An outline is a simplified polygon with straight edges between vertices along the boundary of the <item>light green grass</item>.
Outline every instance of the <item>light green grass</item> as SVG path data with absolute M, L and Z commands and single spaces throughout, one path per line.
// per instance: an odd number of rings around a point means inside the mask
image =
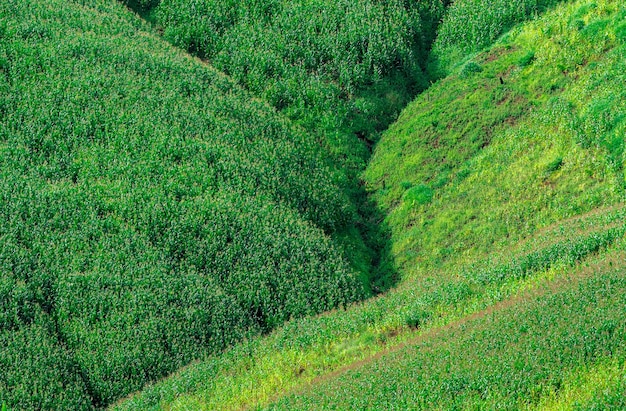
M 365 174 L 368 187 L 389 216 L 387 220 L 392 230 L 393 253 L 405 276 L 459 253 L 481 255 L 498 242 L 506 243 L 566 217 L 620 200 L 624 196 L 623 155 L 624 111 L 624 43 L 613 34 L 623 19 L 612 2 L 592 9 L 585 17 L 590 22 L 608 20 L 608 34 L 596 35 L 569 29 L 568 23 L 572 15 L 587 3 L 576 2 L 561 6 L 539 21 L 515 30 L 490 49 L 472 60 L 483 69 L 467 77 L 458 73 L 440 81 L 408 107 L 380 143 Z M 410 200 L 406 193 L 421 184 L 433 190 L 433 200 L 423 205 Z M 534 54 L 532 64 L 521 64 L 530 51 Z
M 623 409 L 626 405 L 626 399 L 623 394 L 626 390 L 626 362 L 622 359 L 606 359 L 578 369 L 572 370 L 570 374 L 565 377 L 561 388 L 557 391 L 550 393 L 542 398 L 538 405 L 528 408 L 544 411 L 585 410 L 600 409 L 609 409 L 614 410 Z
M 626 259 L 623 243 L 599 256 L 592 257 L 581 266 L 568 272 L 562 278 L 546 282 L 533 292 L 521 293 L 518 298 L 505 302 L 427 338 L 418 339 L 380 357 L 347 369 L 333 378 L 321 380 L 312 386 L 289 395 L 271 405 L 259 409 L 365 409 L 369 410 L 440 409 L 518 409 L 539 403 L 543 398 L 561 390 L 570 370 L 613 359 L 622 363 L 626 360 L 626 347 L 623 342 L 626 335 L 626 329 L 620 320 L 625 314 L 626 300 L 624 270 Z M 578 388 L 598 392 L 602 386 L 591 383 Z M 605 380 L 606 385 L 618 387 L 620 382 Z

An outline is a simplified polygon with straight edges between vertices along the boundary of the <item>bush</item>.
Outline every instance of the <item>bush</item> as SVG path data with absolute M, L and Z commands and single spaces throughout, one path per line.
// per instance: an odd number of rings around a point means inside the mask
M 403 197 L 403 201 L 409 203 L 419 205 L 423 205 L 427 204 L 431 202 L 433 197 L 433 190 L 429 187 L 425 185 L 421 184 L 407 190 Z
M 466 63 L 461 70 L 460 75 L 462 78 L 466 78 L 471 76 L 471 75 L 475 73 L 479 73 L 483 71 L 483 68 L 477 63 L 473 61 L 469 61 L 471 62 Z
M 530 51 L 526 54 L 519 60 L 518 65 L 522 68 L 526 67 L 530 65 L 534 62 L 535 58 L 535 53 L 532 51 Z

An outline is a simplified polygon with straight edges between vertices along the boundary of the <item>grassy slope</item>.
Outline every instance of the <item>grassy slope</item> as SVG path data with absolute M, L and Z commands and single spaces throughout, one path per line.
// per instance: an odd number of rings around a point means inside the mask
M 377 150 L 366 173 L 368 186 L 381 206 L 389 213 L 388 220 L 394 231 L 394 253 L 399 263 L 410 272 L 461 252 L 469 256 L 486 252 L 497 242 L 506 243 L 560 219 L 622 198 L 624 183 L 623 167 L 624 91 L 620 86 L 624 78 L 622 16 L 614 11 L 616 4 L 593 8 L 585 14 L 585 5 L 577 4 L 560 7 L 541 22 L 513 32 L 488 51 L 467 62 L 457 73 L 441 81 L 406 109 Z M 579 19 L 585 24 L 581 30 L 572 29 Z M 425 191 L 430 195 L 424 198 L 419 194 Z
M 302 393 L 293 394 L 265 409 L 385 409 L 394 410 L 417 409 L 519 409 L 546 406 L 552 401 L 562 401 L 570 394 L 561 391 L 566 379 L 571 381 L 582 371 L 587 380 L 600 372 L 619 374 L 626 362 L 626 328 L 621 320 L 626 314 L 626 280 L 623 275 L 626 264 L 626 252 L 623 241 L 619 246 L 585 261 L 584 265 L 561 274 L 555 279 L 468 319 L 426 337 L 415 340 L 370 362 L 346 370 L 333 378 L 320 381 Z M 611 392 L 614 398 L 603 405 L 620 409 L 626 404 L 619 394 L 624 385 L 618 376 L 614 381 L 601 379 L 576 388 L 591 392 L 578 403 L 585 406 Z
M 626 11 L 621 3 L 580 1 L 561 6 L 540 21 L 512 32 L 487 52 L 476 57 L 409 107 L 383 140 L 367 174 L 381 204 L 387 208 L 393 233 L 394 252 L 407 278 L 424 279 L 423 270 L 431 270 L 452 259 L 474 260 L 502 244 L 510 243 L 566 217 L 623 199 L 624 183 L 624 58 L 626 43 L 623 30 Z M 515 408 L 563 401 L 570 394 L 559 392 L 564 378 L 593 379 L 594 368 L 610 362 L 616 375 L 626 358 L 622 328 L 624 252 L 622 247 L 586 261 L 582 269 L 591 279 L 572 286 L 560 285 L 538 300 L 526 295 L 509 309 L 495 309 L 496 320 L 472 321 L 453 336 L 431 338 L 332 379 L 300 396 L 293 395 L 272 408 L 442 408 Z M 583 400 L 620 408 L 620 383 L 597 379 L 575 389 Z M 533 259 L 518 259 L 501 267 L 491 262 L 485 271 L 468 275 L 481 285 L 519 276 L 525 267 L 534 266 Z M 559 274 L 570 280 L 580 270 Z M 438 96 L 452 100 L 443 106 Z M 605 398 L 599 386 L 608 385 Z
M 332 312 L 319 317 L 293 321 L 265 338 L 252 340 L 200 363 L 192 365 L 113 408 L 118 409 L 239 409 L 267 403 L 290 392 L 306 392 L 312 384 L 335 377 L 360 362 L 368 362 L 389 350 L 394 351 L 414 338 L 427 339 L 443 333 L 453 324 L 462 323 L 497 304 L 518 298 L 520 292 L 531 291 L 553 279 L 567 277 L 574 264 L 605 248 L 624 235 L 626 210 L 620 206 L 616 208 L 598 210 L 549 227 L 515 247 L 493 251 L 490 257 L 476 262 L 433 272 L 422 280 L 408 280 L 388 294 L 344 311 Z M 508 266 L 515 272 L 523 271 L 523 275 L 507 277 L 496 276 L 496 280 L 485 282 L 481 280 L 494 271 L 493 267 Z M 528 264 L 528 260 L 544 263 Z
M 621 207 L 603 208 L 623 201 L 624 177 L 623 171 L 624 95 L 625 11 L 618 1 L 578 1 L 559 6 L 538 21 L 518 27 L 485 52 L 476 55 L 410 105 L 383 138 L 366 173 L 368 186 L 381 206 L 390 214 L 387 220 L 393 231 L 393 252 L 404 278 L 395 291 L 347 310 L 291 322 L 266 338 L 252 340 L 221 355 L 191 366 L 120 405 L 118 409 L 235 409 L 265 405 L 277 400 L 284 408 L 321 405 L 358 405 L 366 391 L 375 405 L 383 406 L 389 393 L 412 405 L 405 364 L 416 364 L 405 357 L 421 352 L 415 337 L 443 356 L 450 352 L 470 365 L 457 370 L 442 368 L 439 383 L 434 379 L 426 395 L 439 396 L 443 407 L 454 406 L 454 392 L 460 393 L 458 406 L 473 403 L 493 407 L 497 398 L 520 407 L 511 393 L 519 388 L 520 395 L 528 394 L 532 405 L 556 406 L 579 396 L 593 402 L 612 401 L 610 392 L 604 399 L 594 395 L 604 383 L 617 393 L 624 352 L 618 341 L 623 329 L 610 325 L 621 317 L 623 244 L 604 251 L 624 235 L 624 212 Z M 536 316 L 554 336 L 572 334 L 572 339 L 590 337 L 594 347 L 613 343 L 616 358 L 597 350 L 585 357 L 586 346 L 575 345 L 543 373 L 535 358 L 522 356 L 518 365 L 465 355 L 464 334 L 492 340 L 504 347 L 508 338 L 526 339 L 519 331 L 529 326 L 528 339 L 550 362 L 558 352 L 548 348 L 532 324 L 514 322 L 518 312 Z M 579 297 L 593 298 L 602 283 L 610 284 L 602 298 L 605 316 L 600 323 L 595 314 L 572 316 L 582 327 L 571 330 L 567 321 L 550 324 L 549 319 L 568 318 Z M 385 384 L 373 370 L 382 362 L 371 362 L 378 354 L 396 350 L 397 366 L 389 368 Z M 499 384 L 501 378 L 521 371 L 528 372 L 528 383 Z M 510 319 L 497 321 L 468 317 L 488 309 Z M 491 368 L 490 380 L 475 382 L 487 365 Z M 446 337 L 450 323 L 465 331 Z M 550 308 L 535 295 L 544 295 L 559 308 Z M 360 363 L 343 385 L 344 370 Z M 576 273 L 583 273 L 581 283 L 567 282 Z M 568 284 L 560 294 L 548 284 Z M 592 274 L 583 267 L 590 264 L 596 266 Z M 480 389 L 486 389 L 492 396 L 481 397 Z M 593 375 L 614 375 L 604 381 Z M 510 332 L 503 334 L 497 331 L 506 325 Z M 445 340 L 447 345 L 438 348 L 433 344 Z M 294 391 L 302 394 L 279 399 Z M 430 362 L 435 369 L 445 362 Z M 350 382 L 361 388 L 351 392 Z M 513 349 L 506 355 L 522 355 Z M 603 333 L 604 321 L 611 332 Z

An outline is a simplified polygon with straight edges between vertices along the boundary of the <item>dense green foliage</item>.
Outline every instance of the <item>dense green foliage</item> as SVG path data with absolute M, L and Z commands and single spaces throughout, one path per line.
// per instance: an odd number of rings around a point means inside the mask
M 537 16 L 548 8 L 562 0 L 519 0 L 515 1 L 503 0 L 458 0 L 453 2 L 447 11 L 440 27 L 432 56 L 431 75 L 440 76 L 445 75 L 450 66 L 455 64 L 465 56 L 493 43 L 498 37 L 506 32 L 515 24 Z
M 621 320 L 626 314 L 626 280 L 623 275 L 625 254 L 623 250 L 619 253 L 609 254 L 613 267 L 606 261 L 594 261 L 588 268 L 571 273 L 572 277 L 583 275 L 590 278 L 565 280 L 555 286 L 557 291 L 547 288 L 535 296 L 500 309 L 497 315 L 487 313 L 475 320 L 455 326 L 425 341 L 418 341 L 399 351 L 345 373 L 339 378 L 322 383 L 306 393 L 289 396 L 278 403 L 262 409 L 360 409 L 367 410 L 390 409 L 524 409 L 538 403 L 540 398 L 552 395 L 560 389 L 570 370 L 600 363 L 612 357 L 622 365 L 626 360 L 626 328 Z M 616 386 L 611 399 L 607 392 L 594 398 L 600 405 L 600 409 L 617 409 L 606 406 L 621 403 Z
M 312 139 L 215 70 L 181 53 L 149 33 L 146 25 L 116 2 L 9 1 L 0 3 L 0 213 L 3 223 L 0 228 L 0 401 L 21 409 L 78 409 L 105 405 L 186 364 L 251 335 L 268 330 L 290 318 L 324 311 L 362 298 L 368 294 L 367 280 L 350 268 L 345 253 L 329 235 L 353 225 L 355 210 L 338 185 L 337 173 Z
M 351 263 L 361 271 L 370 273 L 375 291 L 388 289 L 394 282 L 394 269 L 386 255 L 388 234 L 378 223 L 383 217 L 368 200 L 360 181 L 360 175 L 379 136 L 416 93 L 428 85 L 423 69 L 440 20 L 449 0 L 409 1 L 399 0 L 319 1 L 301 0 L 295 1 L 273 0 L 269 1 L 163 0 L 156 7 L 132 6 L 151 21 L 171 43 L 207 60 L 257 96 L 268 102 L 298 124 L 304 127 L 325 152 L 329 153 L 342 172 L 341 187 L 351 198 L 359 218 L 353 229 L 343 233 L 343 243 L 355 251 L 349 255 Z
M 626 351 L 624 344 L 624 207 L 618 204 L 624 200 L 625 66 L 624 6 L 617 0 L 581 0 L 561 3 L 542 17 L 516 27 L 483 52 L 451 62 L 452 74 L 434 85 L 414 101 L 383 136 L 365 173 L 366 186 L 386 214 L 392 235 L 392 254 L 403 277 L 395 290 L 345 310 L 292 321 L 266 337 L 254 339 L 184 370 L 119 405 L 118 409 L 345 409 L 429 408 L 460 409 L 530 408 L 569 409 L 578 406 L 620 409 Z
M 352 175 L 362 169 L 369 154 L 367 148 L 416 92 L 428 83 L 421 70 L 447 2 L 442 0 L 418 1 L 375 1 L 371 0 L 345 1 L 275 0 L 269 1 L 163 0 L 153 13 L 158 25 L 163 27 L 164 37 L 176 45 L 205 58 L 257 95 L 263 98 L 314 133 L 317 138 Z
M 0 290 L 0 407 L 14 409 L 91 409 L 106 406 L 176 370 L 180 371 L 114 407 L 121 409 L 366 408 L 513 408 L 622 407 L 626 358 L 624 258 L 626 163 L 626 10 L 618 0 L 534 1 L 425 0 L 291 1 L 121 0 L 155 25 L 155 30 L 114 0 L 13 0 L 0 3 Z M 417 98 L 383 136 L 365 173 L 361 175 L 377 137 L 415 93 L 428 87 L 427 64 L 432 76 L 446 76 Z M 401 276 L 375 278 L 373 272 L 396 264 Z M 208 61 L 192 58 L 158 38 L 157 31 L 172 43 Z M 356 305 L 373 291 L 386 289 L 400 281 L 392 291 Z M 388 226 L 392 242 L 389 248 L 382 234 Z M 375 211 L 365 189 L 387 217 Z M 312 314 L 344 307 L 315 318 Z

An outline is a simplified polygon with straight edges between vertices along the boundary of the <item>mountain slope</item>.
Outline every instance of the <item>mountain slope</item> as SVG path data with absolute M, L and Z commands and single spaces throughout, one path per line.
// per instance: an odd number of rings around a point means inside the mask
M 429 272 L 451 261 L 465 261 L 475 267 L 477 259 L 564 219 L 564 218 L 624 200 L 624 136 L 626 135 L 625 76 L 626 38 L 624 37 L 626 10 L 621 2 L 574 2 L 557 7 L 540 20 L 512 31 L 488 51 L 467 60 L 457 72 L 433 87 L 406 109 L 399 120 L 383 137 L 365 176 L 379 202 L 389 213 L 394 255 L 401 266 L 399 271 L 414 282 L 431 281 L 449 286 L 458 280 L 453 277 L 430 279 Z M 468 285 L 467 294 L 477 294 L 476 288 L 521 281 L 545 270 L 548 277 L 532 287 L 542 290 L 539 296 L 520 290 L 518 297 L 485 312 L 486 315 L 402 346 L 398 350 L 333 376 L 262 409 L 517 409 L 547 406 L 552 400 L 557 404 L 569 395 L 560 391 L 565 382 L 611 364 L 613 376 L 572 390 L 581 396 L 580 406 L 618 409 L 624 406 L 620 379 L 626 356 L 624 317 L 624 240 L 618 240 L 616 247 L 585 256 L 584 247 L 559 263 L 557 255 L 571 246 L 535 249 L 525 257 L 516 257 L 504 263 L 489 259 L 476 268 L 463 268 L 456 273 Z M 563 235 L 575 238 L 575 233 L 563 227 Z M 585 262 L 575 268 L 568 265 L 580 259 Z M 614 236 L 623 239 L 623 227 Z M 607 210 L 598 210 L 599 215 L 607 215 Z
M 294 320 L 263 339 L 255 339 L 183 370 L 114 408 L 121 409 L 274 409 L 413 408 L 514 408 L 557 407 L 579 397 L 590 405 L 620 407 L 621 374 L 626 354 L 623 344 L 624 268 L 624 137 L 626 130 L 624 98 L 625 11 L 620 2 L 579 0 L 560 4 L 535 21 L 516 26 L 485 51 L 463 57 L 450 66 L 453 72 L 416 99 L 383 136 L 365 173 L 366 186 L 385 213 L 392 232 L 392 253 L 403 279 L 395 289 L 370 301 L 314 318 Z
M 87 409 L 104 406 L 204 355 L 216 352 L 233 343 L 267 331 L 293 317 L 319 313 L 370 295 L 367 274 L 355 272 L 335 234 L 353 225 L 355 209 L 337 182 L 337 170 L 310 136 L 210 66 L 179 51 L 155 35 L 147 25 L 116 1 L 46 1 L 0 2 L 0 353 L 0 403 L 20 409 Z

